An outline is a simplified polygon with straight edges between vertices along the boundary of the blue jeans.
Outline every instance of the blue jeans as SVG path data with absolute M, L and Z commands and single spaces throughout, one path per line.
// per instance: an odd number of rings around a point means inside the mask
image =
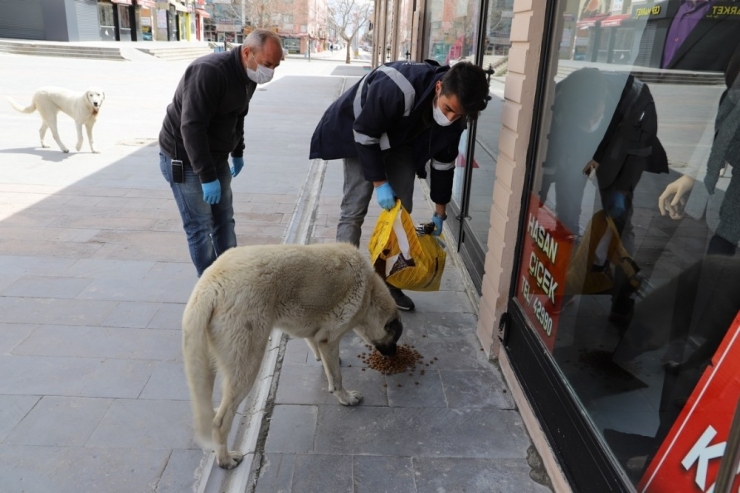
M 362 168 L 358 157 L 344 158 L 344 173 L 343 196 L 336 237 L 337 242 L 347 242 L 359 247 L 361 235 L 361 228 L 374 192 L 373 183 L 365 180 Z M 388 181 L 407 212 L 412 213 L 414 185 L 416 176 L 414 165 L 412 149 L 408 147 L 384 152 L 383 157 Z
M 203 194 L 200 180 L 190 165 L 184 164 L 184 178 L 183 183 L 176 183 L 172 182 L 171 158 L 160 152 L 160 168 L 163 175 L 171 187 L 183 222 L 183 226 L 186 233 L 190 255 L 199 277 L 207 267 L 211 265 L 221 253 L 237 245 L 235 231 L 235 224 L 230 184 L 232 178 L 229 166 L 225 163 L 218 168 L 217 174 L 221 187 L 221 201 L 217 204 L 211 205 L 203 201 Z

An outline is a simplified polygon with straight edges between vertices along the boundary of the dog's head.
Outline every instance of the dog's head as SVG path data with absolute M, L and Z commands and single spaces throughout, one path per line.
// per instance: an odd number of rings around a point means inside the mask
M 105 98 L 103 90 L 98 87 L 91 87 L 86 90 L 85 97 L 86 99 L 93 109 L 93 113 L 97 114 L 101 107 Z
M 394 356 L 397 350 L 397 343 L 402 334 L 403 326 L 395 303 L 383 281 L 376 275 L 372 273 L 373 279 L 372 286 L 370 290 L 370 301 L 363 322 L 353 330 L 368 344 L 372 345 L 384 356 Z

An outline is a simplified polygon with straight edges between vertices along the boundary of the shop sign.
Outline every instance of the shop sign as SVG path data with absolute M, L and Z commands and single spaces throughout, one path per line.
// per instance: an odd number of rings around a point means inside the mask
M 668 10 L 666 7 L 665 2 L 653 5 L 640 5 L 642 4 L 633 5 L 632 12 L 632 18 L 637 20 L 640 19 L 655 19 L 666 18 Z
M 562 305 L 568 267 L 570 262 L 573 240 L 571 232 L 557 220 L 555 214 L 543 205 L 536 194 L 531 194 L 529 206 L 525 223 L 522 258 L 518 280 L 517 299 L 548 349 L 553 351 L 559 316 Z
M 684 492 L 691 493 L 710 493 L 714 491 L 715 482 L 740 393 L 740 313 L 735 319 L 687 402 L 639 484 L 638 491 L 642 493 Z M 731 491 L 740 491 L 740 479 L 736 476 Z

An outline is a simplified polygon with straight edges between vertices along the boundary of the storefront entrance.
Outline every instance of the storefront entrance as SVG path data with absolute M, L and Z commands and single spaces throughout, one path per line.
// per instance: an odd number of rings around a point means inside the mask
M 608 56 L 582 57 L 577 42 L 569 57 L 560 47 L 571 39 L 563 24 L 586 16 L 627 15 L 609 10 L 612 2 L 591 2 L 580 11 L 571 2 L 549 2 L 528 166 L 508 313 L 510 320 L 504 344 L 509 361 L 574 491 L 706 492 L 713 489 L 740 392 L 740 377 L 734 366 L 740 359 L 740 260 L 735 254 L 740 235 L 737 216 L 740 180 L 735 178 L 740 122 L 728 116 L 738 114 L 740 87 L 740 23 L 713 3 L 698 3 L 698 20 L 688 44 L 674 46 L 666 39 L 681 2 L 651 3 L 633 24 L 634 31 L 611 34 L 622 39 L 619 65 L 605 65 Z

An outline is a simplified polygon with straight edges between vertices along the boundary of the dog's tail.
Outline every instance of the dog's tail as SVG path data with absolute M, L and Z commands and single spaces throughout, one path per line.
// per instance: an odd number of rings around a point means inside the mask
M 215 414 L 212 402 L 215 372 L 209 347 L 208 329 L 214 306 L 213 296 L 206 290 L 198 290 L 198 285 L 189 299 L 184 312 L 182 325 L 184 366 L 191 397 L 191 403 L 194 419 L 195 439 L 203 448 L 209 448 L 212 444 L 212 425 Z
M 35 110 L 36 112 L 36 106 L 35 102 L 32 102 L 30 106 L 26 107 L 25 108 L 21 106 L 10 97 L 7 98 L 7 99 L 14 109 L 20 112 L 29 114 L 34 112 Z

